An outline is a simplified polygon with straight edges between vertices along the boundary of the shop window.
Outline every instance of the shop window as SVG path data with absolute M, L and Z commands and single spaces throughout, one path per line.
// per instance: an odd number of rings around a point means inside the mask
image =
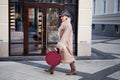
M 105 26 L 106 25 L 102 24 L 101 28 L 104 33 L 105 31 Z
M 57 42 L 58 40 L 57 31 L 60 23 L 58 22 L 60 22 L 59 19 L 59 14 L 60 10 L 56 8 L 48 8 L 47 11 L 47 17 L 46 21 L 47 25 L 47 36 L 48 40 L 46 41 L 51 42 Z
M 46 3 L 56 3 L 60 1 L 58 0 L 25 0 L 24 1 L 29 2 L 33 2 Z
M 101 12 L 103 13 L 100 14 L 105 14 L 106 12 L 106 0 L 102 0 L 101 8 Z
M 116 25 L 114 27 L 115 32 L 118 33 L 119 33 L 119 27 L 120 26 Z
M 106 0 L 104 0 L 104 13 L 106 13 Z
M 65 4 L 72 3 L 72 0 L 64 0 L 64 2 Z
M 118 0 L 118 7 L 117 5 L 118 9 L 117 7 L 119 13 L 120 11 L 120 0 Z
M 96 0 L 94 0 L 93 5 L 93 14 L 95 14 L 96 4 Z
M 77 20 L 78 16 L 77 15 L 78 11 L 77 5 L 78 7 L 78 0 L 9 0 L 9 27 L 10 37 L 9 35 L 10 41 L 9 40 L 10 50 L 10 55 L 38 55 L 45 54 L 46 50 L 47 52 L 46 46 L 48 48 L 53 48 L 58 40 L 57 31 L 60 24 L 59 17 L 59 13 L 62 11 L 60 10 L 66 9 L 70 12 L 72 20 L 71 18 L 71 20 L 73 28 L 74 35 L 73 44 L 74 48 L 74 52 L 76 55 L 77 48 L 76 44 L 77 36 Z M 45 3 L 44 5 L 46 5 L 46 8 L 44 8 L 43 4 L 41 3 Z M 52 7 L 47 6 L 48 5 L 53 5 Z M 35 5 L 38 4 L 40 5 Z M 44 47 L 45 45 L 46 47 Z
M 24 1 L 29 2 L 33 2 L 46 3 L 52 3 L 65 4 L 74 4 L 78 1 L 76 0 L 9 0 L 12 2 Z
M 14 2 L 13 3 L 11 2 L 9 7 L 10 13 L 10 30 L 13 31 L 18 31 L 23 32 L 23 22 L 22 19 L 23 21 L 22 16 L 22 10 L 23 6 L 22 5 L 21 6 L 19 2 L 14 4 Z M 12 1 L 19 1 L 17 0 L 10 0 Z
M 95 24 L 92 24 L 92 30 L 95 30 Z
M 18 2 L 20 0 L 10 0 L 10 2 Z

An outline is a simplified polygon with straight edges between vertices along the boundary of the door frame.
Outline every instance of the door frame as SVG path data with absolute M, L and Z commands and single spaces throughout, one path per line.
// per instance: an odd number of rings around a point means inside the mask
M 47 40 L 46 36 L 47 38 L 46 33 L 46 13 L 48 12 L 46 12 L 48 8 L 59 8 L 61 12 L 64 8 L 64 5 L 54 4 L 47 3 L 43 3 L 29 2 L 24 2 L 23 16 L 23 20 L 24 32 L 24 48 L 23 52 L 24 50 L 23 55 L 27 56 L 30 55 L 45 55 L 46 53 L 46 46 L 47 48 L 46 43 L 47 45 L 46 38 Z M 42 42 L 43 46 L 41 53 L 43 54 L 29 54 L 29 47 L 28 49 L 29 45 L 27 44 L 32 44 L 35 42 L 31 43 L 33 42 L 29 43 L 28 40 L 28 31 L 29 27 L 28 18 L 28 9 L 31 8 L 40 8 L 38 7 L 42 8 L 43 16 L 44 14 L 43 19 L 43 44 Z

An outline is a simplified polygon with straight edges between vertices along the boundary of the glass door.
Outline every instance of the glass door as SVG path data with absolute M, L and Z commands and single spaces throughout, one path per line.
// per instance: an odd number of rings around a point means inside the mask
M 28 28 L 28 34 L 27 32 L 28 36 L 28 51 L 29 55 L 40 54 L 42 54 L 43 42 L 43 17 L 42 8 L 28 8 L 28 25 L 27 30 Z
M 73 43 L 74 41 L 74 47 L 73 47 L 75 55 L 77 52 L 76 53 L 77 45 L 77 8 L 78 10 L 77 6 L 78 0 L 9 0 L 9 21 L 9 42 L 9 50 L 10 56 L 19 56 L 40 55 L 44 55 L 48 52 L 46 51 L 55 50 L 58 39 L 57 33 L 60 22 L 59 15 L 62 10 L 67 9 L 71 14 L 71 20 L 73 28 L 74 36 Z
M 60 24 L 59 18 L 59 14 L 62 9 L 60 9 L 60 7 L 61 5 L 56 6 L 56 5 L 53 6 L 52 4 L 48 4 L 47 2 L 47 4 L 37 3 L 31 3 L 25 2 L 24 5 L 24 24 L 25 28 L 24 33 L 24 49 L 25 55 L 45 55 L 47 52 L 48 51 L 52 50 L 56 48 L 56 44 L 58 40 L 58 38 L 57 34 L 58 28 Z
M 32 3 L 24 3 L 24 27 L 25 25 L 24 32 L 24 55 L 41 55 L 43 54 L 43 50 L 44 46 L 43 47 L 44 43 L 44 32 L 45 34 L 44 30 L 45 32 L 44 28 L 45 26 L 43 24 L 44 20 L 43 13 L 43 8 L 41 7 L 36 3 L 30 4 Z
M 9 5 L 9 25 L 10 35 L 8 36 L 10 36 L 9 40 L 10 46 L 9 44 L 10 49 L 9 47 L 10 51 L 9 49 L 10 53 L 9 51 L 10 55 L 10 56 L 14 56 L 23 55 L 24 51 L 24 33 L 23 28 L 25 27 L 23 27 L 22 12 L 22 6 L 19 6 L 21 5 L 15 2 L 11 2 Z
M 59 13 L 60 13 L 60 9 L 58 8 L 47 8 L 46 12 L 47 11 L 46 17 L 47 17 L 46 21 L 46 25 L 47 31 L 46 29 L 47 37 L 46 35 L 47 39 L 46 37 L 47 40 L 47 44 L 46 42 L 47 46 L 47 51 L 55 50 L 56 48 L 56 44 L 58 41 L 58 28 L 60 24 Z

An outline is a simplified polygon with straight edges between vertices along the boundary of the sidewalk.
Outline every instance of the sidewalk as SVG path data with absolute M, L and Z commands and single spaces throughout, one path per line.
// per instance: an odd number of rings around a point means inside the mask
M 76 64 L 77 72 L 78 74 L 74 76 L 69 76 L 65 75 L 65 73 L 70 71 L 70 68 L 68 64 L 62 64 L 58 65 L 55 71 L 54 75 L 50 75 L 49 73 L 44 72 L 44 69 L 50 68 L 49 67 L 46 63 L 43 56 L 41 57 L 26 57 L 28 58 L 22 57 L 16 57 L 16 61 L 14 58 L 10 58 L 10 60 L 2 59 L 1 57 L 0 62 L 0 80 L 120 80 L 120 39 L 109 37 L 97 36 L 93 36 L 92 45 L 92 56 L 90 57 L 75 57 L 76 59 Z M 22 60 L 23 59 L 25 60 Z

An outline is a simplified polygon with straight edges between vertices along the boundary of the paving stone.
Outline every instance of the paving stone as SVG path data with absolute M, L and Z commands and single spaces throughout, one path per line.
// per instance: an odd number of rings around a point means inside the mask
M 17 56 L 5 58 L 0 58 L 0 80 L 120 80 L 120 51 L 119 46 L 120 48 L 119 42 L 120 44 L 120 39 L 109 37 L 98 36 L 94 36 L 92 44 L 92 56 L 88 57 L 77 57 L 75 56 L 76 61 L 77 75 L 72 76 L 68 76 L 64 74 L 70 71 L 70 66 L 67 64 L 62 64 L 62 63 L 56 67 L 54 75 L 52 75 L 46 72 L 44 72 L 44 69 L 48 69 L 50 67 L 45 61 L 44 56 L 30 56 L 24 57 L 26 56 L 16 57 Z

